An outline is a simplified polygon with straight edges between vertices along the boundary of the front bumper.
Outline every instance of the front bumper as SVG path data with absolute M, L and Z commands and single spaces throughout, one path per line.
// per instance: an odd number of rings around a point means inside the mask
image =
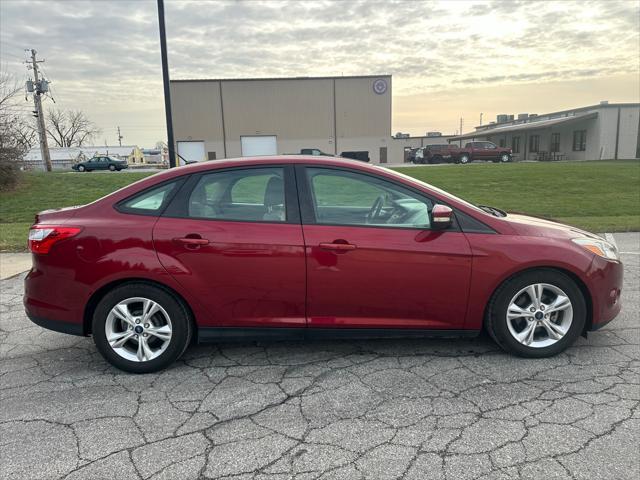
M 623 284 L 623 272 L 624 268 L 622 262 L 614 262 L 606 260 L 600 257 L 595 257 L 592 263 L 589 274 L 591 297 L 592 295 L 592 321 L 589 330 L 597 330 L 613 320 L 621 312 L 621 292 Z

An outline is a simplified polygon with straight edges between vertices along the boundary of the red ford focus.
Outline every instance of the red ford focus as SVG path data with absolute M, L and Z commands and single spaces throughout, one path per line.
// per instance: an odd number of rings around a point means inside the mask
M 39 213 L 28 237 L 34 264 L 25 281 L 24 307 L 33 322 L 52 330 L 79 335 L 92 335 L 101 354 L 117 368 L 138 373 L 160 370 L 175 361 L 191 342 L 222 341 L 233 338 L 370 337 L 397 336 L 473 336 L 485 328 L 501 348 L 521 356 L 546 357 L 565 350 L 580 335 L 605 325 L 619 313 L 623 270 L 615 247 L 600 237 L 568 226 L 471 204 L 424 183 L 392 171 L 352 161 L 322 157 L 267 157 L 202 163 L 179 168 L 149 177 L 85 206 Z

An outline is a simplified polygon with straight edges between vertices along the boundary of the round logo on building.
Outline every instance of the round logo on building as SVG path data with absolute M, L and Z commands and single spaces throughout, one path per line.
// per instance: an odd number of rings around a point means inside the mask
M 373 83 L 373 90 L 376 94 L 380 95 L 384 94 L 387 90 L 388 86 L 387 85 L 387 81 L 384 79 L 376 79 Z

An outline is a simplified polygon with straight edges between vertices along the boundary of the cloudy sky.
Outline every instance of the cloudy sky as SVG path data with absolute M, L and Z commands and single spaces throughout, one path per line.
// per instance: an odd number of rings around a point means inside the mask
M 393 133 L 400 130 L 418 136 L 431 129 L 453 134 L 463 116 L 465 132 L 477 125 L 482 111 L 486 123 L 500 113 L 540 113 L 591 104 L 604 100 L 612 102 L 640 101 L 640 2 L 635 0 L 535 2 L 531 1 L 333 1 L 283 2 L 277 1 L 165 0 L 170 70 L 173 79 L 393 74 Z M 0 0 L 0 63 L 20 80 L 25 80 L 24 48 L 35 48 L 45 61 L 44 71 L 51 84 L 58 107 L 84 110 L 103 130 L 98 143 L 116 143 L 116 126 L 121 126 L 125 142 L 149 146 L 166 137 L 165 131 L 156 4 L 155 0 L 14 1 Z

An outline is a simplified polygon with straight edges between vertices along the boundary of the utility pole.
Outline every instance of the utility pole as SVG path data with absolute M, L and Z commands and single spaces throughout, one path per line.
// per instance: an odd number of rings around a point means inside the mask
M 479 125 L 482 126 L 483 117 L 483 113 L 481 111 L 480 116 L 480 120 Z
M 119 146 L 122 146 L 122 139 L 124 138 L 121 134 L 120 128 L 118 125 L 117 129 L 118 133 L 118 138 Z
M 463 119 L 464 118 L 460 117 L 460 129 L 459 127 L 460 135 L 464 134 L 463 133 Z M 461 148 L 462 144 L 462 139 L 460 139 L 459 141 L 459 145 Z
M 40 95 L 47 90 L 39 78 L 38 69 L 38 63 L 44 62 L 44 60 L 36 60 L 36 50 L 31 48 L 31 61 L 34 74 L 34 90 L 33 94 L 35 107 L 35 115 L 37 119 L 39 139 L 41 154 L 43 160 L 47 171 L 52 171 L 52 164 L 47 139 L 44 116 L 42 108 L 42 103 Z

